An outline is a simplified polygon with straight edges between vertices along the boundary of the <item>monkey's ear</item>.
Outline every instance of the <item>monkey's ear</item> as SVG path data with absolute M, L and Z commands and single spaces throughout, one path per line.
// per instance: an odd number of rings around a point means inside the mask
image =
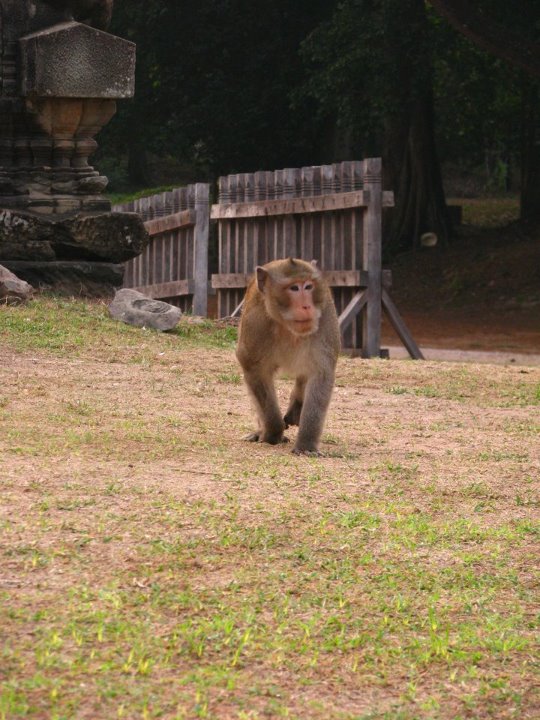
M 309 263 L 311 264 L 313 268 L 313 272 L 312 273 L 313 279 L 318 279 L 320 278 L 322 273 L 321 272 L 320 268 L 318 266 L 318 260 L 314 259 Z
M 266 280 L 268 273 L 262 266 L 256 266 L 256 272 L 257 286 L 260 291 L 264 293 L 264 288 Z

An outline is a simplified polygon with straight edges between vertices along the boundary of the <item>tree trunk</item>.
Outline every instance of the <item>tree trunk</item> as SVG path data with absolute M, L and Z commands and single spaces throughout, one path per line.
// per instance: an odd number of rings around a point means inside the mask
M 385 228 L 385 253 L 389 255 L 419 246 L 421 234 L 428 232 L 436 233 L 439 242 L 445 243 L 451 235 L 452 225 L 446 205 L 440 167 L 437 154 L 434 133 L 434 112 L 431 57 L 424 3 L 419 0 L 414 0 L 407 5 L 409 17 L 403 18 L 417 41 L 416 45 L 396 58 L 396 111 L 389 119 L 385 134 L 384 163 L 386 167 L 386 180 L 395 192 L 395 207 L 392 214 L 389 228 Z
M 538 84 L 527 77 L 523 77 L 522 84 L 522 124 L 521 133 L 522 137 L 521 170 L 520 215 L 522 220 L 540 226 L 540 96 Z

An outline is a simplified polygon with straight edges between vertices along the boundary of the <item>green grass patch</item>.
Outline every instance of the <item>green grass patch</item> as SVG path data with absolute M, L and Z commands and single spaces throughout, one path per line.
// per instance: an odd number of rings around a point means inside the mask
M 507 225 L 519 218 L 519 199 L 516 195 L 509 197 L 499 197 L 471 199 L 451 199 L 448 204 L 460 205 L 462 209 L 463 224 L 484 228 L 499 227 Z
M 171 331 L 163 333 L 149 329 L 136 328 L 110 318 L 106 302 L 41 297 L 22 306 L 0 306 L 0 340 L 20 350 L 46 350 L 73 356 L 89 351 L 103 355 L 135 350 L 132 362 L 143 362 L 153 352 L 175 348 L 180 340 L 192 346 L 231 348 L 236 339 L 236 327 L 216 327 L 212 320 L 198 324 L 191 324 L 182 321 Z
M 172 184 L 170 185 L 164 185 L 152 188 L 148 188 L 141 190 L 131 192 L 117 193 L 107 193 L 107 197 L 111 204 L 121 204 L 145 197 L 170 191 L 178 187 L 178 184 Z

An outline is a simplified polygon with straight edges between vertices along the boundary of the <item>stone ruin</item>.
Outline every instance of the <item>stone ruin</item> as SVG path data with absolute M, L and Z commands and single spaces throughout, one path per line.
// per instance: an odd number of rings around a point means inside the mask
M 0 0 L 0 263 L 33 285 L 66 286 L 90 291 L 101 286 L 116 287 L 122 284 L 123 262 L 140 253 L 149 241 L 142 222 L 136 213 L 112 213 L 110 202 L 102 195 L 108 180 L 91 166 L 89 159 L 97 147 L 95 136 L 115 113 L 117 100 L 133 97 L 134 92 L 135 44 L 105 32 L 112 8 L 112 0 Z

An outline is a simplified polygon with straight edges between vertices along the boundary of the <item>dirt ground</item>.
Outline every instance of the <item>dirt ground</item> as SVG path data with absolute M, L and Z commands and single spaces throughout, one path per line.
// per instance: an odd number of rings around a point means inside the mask
M 481 230 L 463 226 L 449 248 L 439 247 L 427 248 L 398 256 L 391 265 L 393 280 L 391 295 L 415 340 L 421 347 L 502 353 L 505 360 L 507 354 L 540 354 L 540 240 L 516 224 L 503 229 Z M 390 345 L 399 345 L 399 339 L 386 319 L 383 328 L 383 342 Z
M 167 718 L 349 720 L 356 718 L 534 720 L 539 706 L 534 680 L 535 560 L 538 550 L 534 527 L 538 504 L 535 486 L 539 465 L 532 412 L 539 375 L 537 368 L 491 366 L 488 374 L 474 364 L 392 362 L 340 359 L 336 387 L 322 442 L 323 458 L 296 457 L 284 446 L 247 445 L 241 439 L 254 422 L 231 347 L 192 346 L 183 337 L 115 327 L 96 314 L 67 307 L 42 322 L 56 348 L 0 346 L 0 454 L 2 458 L 0 612 L 6 640 L 0 676 L 4 718 L 51 719 Z M 69 318 L 81 312 L 81 331 L 56 337 L 63 329 Z M 284 405 L 291 383 L 279 381 L 279 397 Z
M 474 352 L 467 363 L 365 361 L 340 357 L 335 391 L 323 435 L 321 458 L 296 457 L 287 446 L 246 445 L 241 439 L 254 425 L 231 342 L 218 345 L 197 326 L 166 335 L 112 324 L 103 306 L 48 302 L 47 308 L 0 308 L 0 455 L 2 462 L 0 505 L 0 609 L 3 652 L 0 668 L 0 718 L 64 719 L 159 718 L 350 720 L 357 718 L 420 720 L 533 720 L 539 716 L 537 661 L 538 583 L 538 413 L 540 369 L 529 366 L 540 353 L 540 269 L 537 244 L 529 239 L 468 234 L 451 248 L 404 254 L 393 263 L 393 298 L 420 346 L 439 352 Z M 479 366 L 480 352 L 497 361 L 520 357 L 520 362 Z M 278 393 L 284 407 L 291 383 L 279 380 Z M 398 340 L 385 325 L 383 342 L 394 347 Z

